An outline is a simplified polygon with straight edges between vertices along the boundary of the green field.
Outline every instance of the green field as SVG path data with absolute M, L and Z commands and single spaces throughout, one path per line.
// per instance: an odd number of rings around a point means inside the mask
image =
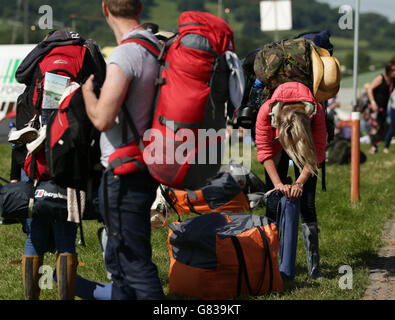
M 317 211 L 320 230 L 320 248 L 322 272 L 325 278 L 323 281 L 313 281 L 307 277 L 305 257 L 300 228 L 298 243 L 295 280 L 286 284 L 284 293 L 272 294 L 256 297 L 248 297 L 248 299 L 271 300 L 288 300 L 292 299 L 303 300 L 347 300 L 362 299 L 368 282 L 369 266 L 374 260 L 378 250 L 382 245 L 381 236 L 384 223 L 392 216 L 395 208 L 395 200 L 393 196 L 393 182 L 395 178 L 395 148 L 388 154 L 368 155 L 368 161 L 361 165 L 361 201 L 355 205 L 350 202 L 350 165 L 327 167 L 327 192 L 322 192 L 320 187 L 317 188 Z M 19 225 L 0 226 L 0 300 L 24 300 L 21 276 L 21 264 L 10 264 L 11 261 L 21 259 L 24 247 L 25 235 Z M 79 267 L 78 273 L 91 280 L 102 282 L 108 282 L 96 233 L 101 224 L 94 221 L 85 221 L 84 228 L 87 247 L 77 246 L 79 260 L 85 264 Z M 169 260 L 167 240 L 168 228 L 152 231 L 153 258 L 159 269 L 159 275 L 166 294 L 168 290 L 168 278 Z M 353 286 L 351 290 L 339 288 L 340 273 L 339 268 L 344 265 L 351 266 L 353 273 Z M 10 146 L 0 144 L 0 175 L 6 178 L 9 174 L 9 166 Z M 42 290 L 41 299 L 57 300 L 56 283 L 54 283 L 53 290 Z M 252 167 L 254 172 L 262 177 L 263 171 L 262 166 L 255 160 Z M 44 262 L 52 267 L 55 263 L 55 254 L 47 254 Z M 257 214 L 264 214 L 264 209 L 253 211 Z M 167 295 L 168 300 L 181 298 Z M 367 152 L 367 145 L 362 145 L 363 150 Z M 193 215 L 182 217 L 185 219 Z M 173 214 L 172 221 L 176 218 Z
M 377 71 L 363 73 L 358 75 L 358 88 L 363 88 L 366 83 L 370 83 L 376 76 L 384 72 L 384 69 L 378 69 L 380 70 L 375 70 Z M 341 89 L 348 88 L 352 88 L 353 86 L 353 77 L 351 76 L 347 76 L 341 80 Z

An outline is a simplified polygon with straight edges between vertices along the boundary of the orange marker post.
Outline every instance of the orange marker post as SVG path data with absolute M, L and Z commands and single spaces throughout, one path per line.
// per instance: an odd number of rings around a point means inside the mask
M 352 112 L 352 126 L 351 149 L 351 202 L 355 202 L 359 201 L 360 197 L 360 112 Z

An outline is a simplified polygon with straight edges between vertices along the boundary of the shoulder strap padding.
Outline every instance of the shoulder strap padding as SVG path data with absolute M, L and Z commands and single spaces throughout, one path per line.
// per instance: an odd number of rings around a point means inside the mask
M 157 60 L 161 52 L 156 44 L 148 39 L 142 36 L 137 35 L 126 39 L 121 42 L 121 45 L 127 43 L 135 43 L 139 44 L 148 50 Z

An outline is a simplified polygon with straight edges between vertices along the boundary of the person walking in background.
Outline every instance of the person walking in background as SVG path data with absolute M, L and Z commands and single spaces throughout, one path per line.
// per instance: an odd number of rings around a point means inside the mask
M 361 128 L 360 129 L 361 135 L 367 134 L 365 139 L 363 136 L 364 140 L 369 141 L 370 143 L 370 138 L 368 134 L 367 133 L 366 124 L 370 117 L 369 108 L 370 103 L 368 93 L 367 91 L 370 85 L 370 83 L 365 83 L 364 86 L 364 90 L 357 100 L 357 110 L 360 112 L 361 116 L 361 120 L 360 124 Z
M 121 174 L 115 174 L 110 165 L 110 157 L 118 150 L 123 150 L 129 157 L 138 156 L 139 148 L 136 142 L 137 137 L 128 129 L 125 117 L 130 115 L 141 137 L 149 127 L 155 90 L 155 82 L 159 69 L 159 65 L 155 58 L 142 46 L 136 43 L 120 44 L 123 40 L 135 36 L 143 37 L 158 46 L 158 40 L 150 30 L 145 30 L 139 21 L 143 6 L 140 0 L 103 0 L 102 10 L 108 24 L 112 30 L 119 46 L 115 48 L 109 57 L 106 78 L 98 99 L 93 90 L 93 75 L 89 78 L 82 88 L 87 114 L 96 128 L 102 132 L 100 143 L 102 164 L 107 169 L 104 173 L 99 191 L 101 209 L 108 233 L 108 238 L 105 255 L 105 264 L 113 279 L 111 299 L 116 300 L 124 300 L 137 299 L 142 300 L 165 299 L 156 266 L 152 261 L 150 213 L 151 206 L 155 199 L 158 183 L 152 178 L 147 170 L 140 170 L 135 166 L 127 166 Z M 105 191 L 107 196 L 102 195 Z
M 391 142 L 393 136 L 395 136 L 395 91 L 393 91 L 390 98 L 388 110 L 390 118 L 390 125 L 385 138 L 385 143 L 383 151 L 385 153 L 389 153 L 389 150 Z
M 370 117 L 367 124 L 368 131 L 371 141 L 371 147 L 368 153 L 374 154 L 378 152 L 378 145 L 380 141 L 384 140 L 385 131 L 386 111 L 389 99 L 394 87 L 395 69 L 395 61 L 391 60 L 386 64 L 385 73 L 377 76 L 370 85 L 367 90 L 370 102 L 369 108 L 370 110 Z
M 318 233 L 319 232 L 315 204 L 315 198 L 317 179 L 317 175 L 319 164 L 325 161 L 325 152 L 327 137 L 324 107 L 316 101 L 309 89 L 305 85 L 295 82 L 287 82 L 277 88 L 270 99 L 263 104 L 259 111 L 256 124 L 256 141 L 258 161 L 264 165 L 267 185 L 269 189 L 273 188 L 280 191 L 288 198 L 292 200 L 300 199 L 303 238 L 306 254 L 309 276 L 315 279 L 321 278 L 321 274 L 319 262 Z M 296 182 L 292 185 L 286 184 L 289 160 L 290 158 L 294 163 Z M 276 221 L 276 213 L 268 210 L 266 215 Z

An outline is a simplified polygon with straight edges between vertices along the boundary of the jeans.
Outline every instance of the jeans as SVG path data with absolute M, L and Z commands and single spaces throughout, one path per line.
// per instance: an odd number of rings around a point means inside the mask
M 306 182 L 303 187 L 303 192 L 300 200 L 301 222 L 304 223 L 308 223 L 317 222 L 316 210 L 315 203 L 315 199 L 317 180 L 317 176 L 311 176 Z M 280 161 L 277 167 L 277 171 L 282 182 L 285 184 L 287 178 L 289 162 L 289 156 L 283 150 L 282 152 Z M 266 184 L 269 190 L 274 188 L 273 184 L 267 172 L 265 171 Z M 268 208 L 267 209 L 267 216 L 275 221 L 276 221 L 276 212 Z M 295 173 L 295 181 L 300 176 L 300 170 L 294 165 Z
M 395 134 L 395 109 L 391 108 L 388 109 L 388 110 L 390 114 L 390 125 L 385 138 L 385 148 L 389 148 L 392 138 Z
M 117 176 L 110 171 L 103 174 L 107 176 L 108 217 L 104 212 L 104 199 L 103 195 L 104 185 L 104 175 L 99 189 L 100 205 L 100 211 L 103 215 L 104 221 L 108 230 L 108 239 L 105 254 L 105 262 L 107 271 L 111 273 L 113 282 L 111 299 L 116 300 L 129 300 L 133 299 L 144 300 L 151 300 L 164 299 L 163 290 L 159 278 L 157 268 L 152 261 L 151 234 L 150 212 L 152 204 L 155 200 L 158 183 L 151 177 L 147 171 L 141 171 L 125 175 Z
M 76 248 L 75 243 L 77 231 L 77 224 L 72 222 L 51 220 L 47 219 L 31 218 L 27 218 L 25 227 L 27 234 L 27 239 L 25 244 L 24 255 L 36 255 L 40 256 L 45 254 L 45 252 L 51 251 L 56 247 L 58 253 L 76 253 Z

